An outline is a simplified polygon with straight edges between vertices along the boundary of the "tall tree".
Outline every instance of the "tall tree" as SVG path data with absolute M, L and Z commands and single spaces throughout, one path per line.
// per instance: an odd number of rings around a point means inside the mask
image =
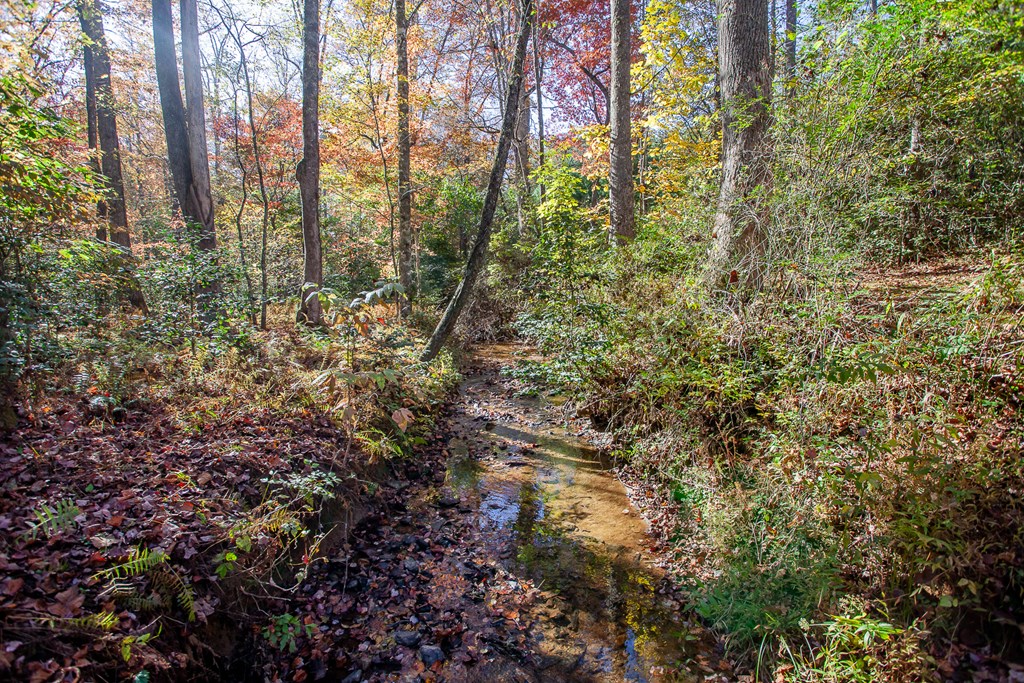
M 198 20 L 196 0 L 180 0 L 182 43 L 182 74 L 185 91 L 188 148 L 192 179 L 189 199 L 192 209 L 189 215 L 201 230 L 198 246 L 203 250 L 211 251 L 216 249 L 216 237 L 207 144 Z
M 786 34 L 785 38 L 786 66 L 786 76 L 790 83 L 789 88 L 790 92 L 794 92 L 794 85 L 793 81 L 796 75 L 796 31 L 797 13 L 796 0 L 785 0 L 785 28 Z
M 611 0 L 611 67 L 610 122 L 611 126 L 609 182 L 610 229 L 612 239 L 622 242 L 630 240 L 635 236 L 634 198 L 634 186 L 632 168 L 631 112 L 630 103 L 631 33 L 630 0 Z
M 180 89 L 171 6 L 170 0 L 152 0 L 152 10 L 155 64 L 169 165 L 174 193 L 175 210 L 179 211 L 188 219 L 192 219 L 189 198 L 192 176 L 186 118 L 183 100 Z
M 396 25 L 397 125 L 398 162 L 397 166 L 398 182 L 398 270 L 399 280 L 406 293 L 403 306 L 406 310 L 414 296 L 413 261 L 413 237 L 411 221 L 412 192 L 411 185 L 411 145 L 409 125 L 410 112 L 409 101 L 409 67 L 407 42 L 409 19 L 406 13 L 406 0 L 395 0 Z
M 169 164 L 172 177 L 175 204 L 185 220 L 200 231 L 199 249 L 211 251 L 216 248 L 216 239 L 206 137 L 197 12 L 195 0 L 181 0 L 182 52 L 182 74 L 186 98 L 183 103 L 179 82 L 170 0 L 152 0 L 155 63 Z M 216 290 L 216 283 L 211 283 L 203 289 Z
M 518 230 L 519 236 L 524 236 L 526 232 L 527 215 L 528 211 L 527 199 L 531 193 L 529 178 L 530 174 L 529 147 L 530 119 L 531 102 L 530 93 L 524 87 L 519 103 L 516 123 L 513 131 L 512 152 L 516 170 L 518 174 L 518 188 L 516 194 Z
M 323 278 L 319 213 L 320 193 L 319 102 L 320 67 L 319 62 L 320 30 L 320 13 L 319 0 L 304 0 L 303 27 L 302 112 L 303 156 L 296 169 L 301 199 L 303 249 L 304 253 L 304 282 L 300 297 L 298 321 L 316 325 L 322 322 L 322 310 L 318 295 Z
M 540 52 L 541 37 L 540 32 L 540 22 L 535 20 L 533 26 L 533 60 L 537 109 L 538 157 L 538 166 L 543 167 L 545 159 L 544 105 L 543 100 L 543 64 Z M 539 186 L 539 200 L 543 203 L 545 196 L 545 188 L 542 182 Z M 539 5 L 536 11 L 539 15 L 540 10 Z
M 523 0 L 520 15 L 520 26 L 503 109 L 502 125 L 487 187 L 475 242 L 465 265 L 462 278 L 444 313 L 421 356 L 421 360 L 429 361 L 435 358 L 451 333 L 472 292 L 473 287 L 484 267 L 496 209 L 518 113 L 518 106 L 523 86 L 523 70 L 533 21 L 532 0 Z
M 109 227 L 109 239 L 123 250 L 128 260 L 132 260 L 132 247 L 128 225 L 115 104 L 111 79 L 111 70 L 109 54 L 101 12 L 96 0 L 79 0 L 78 9 L 81 26 L 91 53 L 87 69 L 91 66 L 91 73 L 86 73 L 86 81 L 93 81 L 96 136 L 101 154 L 100 169 L 106 185 L 101 209 Z M 130 303 L 137 308 L 146 310 L 146 304 L 140 289 L 133 283 L 129 284 L 128 295 Z
M 95 129 L 101 154 L 100 168 L 106 184 L 104 199 L 105 216 L 109 225 L 111 240 L 129 251 L 131 247 L 127 218 L 117 125 L 111 80 L 111 73 L 109 56 L 102 19 L 96 0 L 79 0 L 78 9 L 80 23 L 91 55 L 90 64 L 92 73 L 86 73 L 87 86 L 90 79 L 94 87 Z
M 728 282 L 736 284 L 743 277 L 743 286 L 756 288 L 760 285 L 763 264 L 759 263 L 765 235 L 761 196 L 771 179 L 768 160 L 771 93 L 770 71 L 771 55 L 768 25 L 768 0 L 718 0 L 719 81 L 722 115 L 722 164 L 719 199 L 714 225 L 713 243 L 707 266 L 708 278 L 714 283 Z
M 92 41 L 88 37 L 86 18 L 84 13 L 85 2 L 79 4 L 78 10 L 80 22 L 83 32 L 87 36 L 83 46 L 83 65 L 86 93 L 85 97 L 87 126 L 87 142 L 90 158 L 90 166 L 98 176 L 101 172 L 97 124 L 96 82 Z M 97 201 L 97 213 L 101 220 L 97 227 L 97 239 L 105 242 L 108 238 L 106 222 L 106 206 L 102 195 Z

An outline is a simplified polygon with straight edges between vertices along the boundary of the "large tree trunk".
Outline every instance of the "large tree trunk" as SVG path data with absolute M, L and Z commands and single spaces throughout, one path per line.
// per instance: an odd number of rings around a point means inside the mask
M 192 184 L 192 173 L 185 111 L 179 84 L 177 60 L 170 0 L 152 0 L 155 64 L 170 172 L 174 194 L 173 198 L 176 210 L 187 216 L 189 189 Z
M 523 0 L 520 14 L 522 23 L 518 34 L 515 54 L 510 74 L 503 112 L 502 126 L 485 196 L 483 208 L 477 231 L 477 238 L 465 265 L 462 279 L 421 356 L 421 360 L 429 361 L 435 358 L 453 330 L 458 318 L 469 299 L 474 285 L 485 265 L 492 227 L 517 116 L 518 104 L 523 85 L 523 73 L 527 47 L 531 32 L 530 28 L 533 21 L 532 0 Z
M 120 149 L 111 76 L 110 59 L 101 15 L 95 0 L 80 0 L 78 7 L 81 25 L 92 52 L 91 64 L 95 98 L 96 130 L 101 155 L 100 166 L 105 183 L 103 205 L 109 228 L 109 239 L 123 250 L 130 264 L 133 260 L 131 242 L 128 226 Z M 131 281 L 127 291 L 129 301 L 134 307 L 146 311 L 145 299 L 136 283 Z
M 216 237 L 206 134 L 199 34 L 196 0 L 180 0 L 182 38 L 182 73 L 185 91 L 188 148 L 192 177 L 189 199 L 190 207 L 187 213 L 201 231 L 198 245 L 200 249 L 211 251 L 216 249 Z
M 770 183 L 769 148 L 770 100 L 771 96 L 770 69 L 771 54 L 768 27 L 768 0 L 718 0 L 719 79 L 721 94 L 723 128 L 722 169 L 719 200 L 714 226 L 714 240 L 708 263 L 707 276 L 712 284 L 737 283 L 743 278 L 742 287 L 759 288 L 763 272 L 762 254 L 765 236 L 763 208 L 763 197 Z
M 415 285 L 413 277 L 413 245 L 414 239 L 411 222 L 412 195 L 411 184 L 411 145 L 409 125 L 410 112 L 409 101 L 409 71 L 407 42 L 408 24 L 405 0 L 395 0 L 396 28 L 397 91 L 398 195 L 398 271 L 399 281 L 406 293 L 406 298 L 403 303 L 403 313 L 408 313 L 409 305 L 415 294 Z
M 86 93 L 85 97 L 87 126 L 87 143 L 89 151 L 90 167 L 98 176 L 101 172 L 97 124 L 97 111 L 95 73 L 92 42 L 87 39 L 83 48 L 83 65 Z M 96 233 L 97 239 L 104 242 L 108 240 L 108 235 L 106 223 L 106 207 L 104 199 L 100 197 L 97 201 L 97 214 L 101 221 L 97 226 Z M 83 13 L 84 4 L 80 4 L 78 9 L 80 21 L 83 32 L 87 34 L 85 17 Z
M 632 239 L 635 234 L 634 199 L 634 187 L 632 171 L 632 156 L 630 96 L 631 38 L 630 0 L 611 0 L 611 72 L 610 117 L 611 130 L 609 184 L 610 226 L 611 238 L 621 243 Z
M 198 20 L 195 0 L 181 0 L 182 52 L 182 72 L 188 108 L 184 106 L 179 85 L 170 0 L 152 0 L 155 62 L 169 163 L 174 191 L 174 202 L 186 223 L 199 231 L 198 249 L 209 252 L 216 251 L 216 240 L 207 148 L 198 31 Z M 219 283 L 211 279 L 200 284 L 199 293 L 205 317 L 209 317 L 214 308 L 213 299 L 219 291 Z
M 301 200 L 303 249 L 304 253 L 304 277 L 297 320 L 318 326 L 322 320 L 322 309 L 317 294 L 322 283 L 322 257 L 319 218 L 320 180 L 320 158 L 318 120 L 320 74 L 319 57 L 319 0 L 304 0 L 303 57 L 302 84 L 303 94 L 302 109 L 303 157 L 296 168 Z
M 78 7 L 80 22 L 92 53 L 91 65 L 95 99 L 96 132 L 101 153 L 100 168 L 106 184 L 104 195 L 105 212 L 109 225 L 111 241 L 130 250 L 130 237 L 128 231 L 118 134 L 112 88 L 109 56 L 101 16 L 95 0 L 80 0 Z

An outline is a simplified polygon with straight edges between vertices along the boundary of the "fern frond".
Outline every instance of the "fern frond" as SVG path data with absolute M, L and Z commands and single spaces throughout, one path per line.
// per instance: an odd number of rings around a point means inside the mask
M 196 619 L 194 594 L 192 589 L 175 569 L 165 566 L 153 576 L 155 586 L 169 594 L 186 613 L 190 622 Z
M 57 502 L 53 508 L 46 505 L 36 508 L 33 512 L 37 521 L 30 524 L 30 528 L 26 535 L 34 541 L 41 530 L 48 539 L 60 532 L 72 529 L 75 524 L 75 519 L 81 512 L 77 505 L 70 499 L 65 499 Z
M 108 585 L 97 597 L 101 600 L 109 599 L 122 600 L 134 595 L 138 594 L 139 590 L 137 586 L 120 579 L 112 579 Z
M 119 621 L 116 613 L 104 611 L 98 613 L 90 614 L 79 617 L 56 620 L 50 620 L 47 622 L 51 628 L 60 626 L 75 629 L 93 631 L 97 630 L 104 631 L 112 631 Z
M 167 561 L 168 556 L 160 550 L 152 552 L 147 548 L 138 548 L 132 550 L 127 561 L 96 573 L 93 578 L 110 580 L 134 578 L 147 573 L 159 565 Z
M 165 601 L 160 593 L 154 593 L 149 596 L 144 596 L 136 594 L 125 597 L 119 602 L 133 611 L 139 613 L 147 613 L 154 612 L 162 608 L 166 605 Z

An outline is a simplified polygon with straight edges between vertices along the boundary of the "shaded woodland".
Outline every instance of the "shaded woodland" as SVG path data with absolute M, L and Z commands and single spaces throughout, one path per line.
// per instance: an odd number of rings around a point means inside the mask
M 1024 8 L 1013 0 L 483 0 L 104 1 L 3 0 L 0 28 L 0 680 L 25 681 L 724 681 L 1024 681 Z M 613 489 L 630 545 L 588 537 L 588 506 Z M 592 496 L 552 482 L 565 460 L 597 482 Z M 517 483 L 506 520 L 490 498 L 497 472 Z

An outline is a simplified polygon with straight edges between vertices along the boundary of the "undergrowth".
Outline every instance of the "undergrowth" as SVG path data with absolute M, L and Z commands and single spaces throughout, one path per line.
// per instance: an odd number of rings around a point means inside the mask
M 534 383 L 554 385 L 573 396 L 578 411 L 617 434 L 623 459 L 656 482 L 678 511 L 677 571 L 690 590 L 696 611 L 723 634 L 729 650 L 763 676 L 778 675 L 787 680 L 909 680 L 954 666 L 945 658 L 963 631 L 1015 657 L 1016 625 L 1024 614 L 1024 512 L 1018 499 L 1024 483 L 1021 461 L 1024 345 L 1024 264 L 1016 250 L 994 252 L 947 288 L 902 291 L 899 273 L 885 283 L 863 281 L 855 267 L 837 269 L 827 285 L 796 293 L 790 285 L 751 301 L 704 297 L 685 272 L 659 272 L 658 261 L 679 247 L 652 230 L 627 252 L 593 266 L 591 282 L 579 296 L 537 307 L 522 317 L 518 328 L 547 354 L 548 360 L 521 365 L 514 373 Z
M 284 617 L 266 609 L 294 589 L 352 516 L 353 508 L 374 498 L 381 478 L 392 478 L 432 431 L 437 414 L 457 379 L 450 354 L 427 366 L 415 360 L 416 343 L 394 316 L 394 305 L 366 306 L 362 326 L 339 324 L 331 330 L 295 327 L 292 307 L 272 308 L 268 330 L 199 337 L 191 344 L 161 344 L 148 337 L 147 322 L 112 311 L 85 330 L 63 330 L 53 344 L 62 354 L 32 375 L 26 425 L 8 449 L 14 455 L 0 482 L 7 498 L 0 514 L 17 531 L 0 541 L 0 557 L 26 554 L 43 556 L 8 581 L 3 627 L 21 643 L 16 671 L 40 661 L 72 661 L 74 646 L 94 647 L 87 670 L 93 680 L 117 679 L 119 669 L 167 675 L 185 662 L 213 678 L 230 653 L 189 646 L 187 640 L 213 627 L 224 604 L 239 624 L 265 624 L 271 645 L 288 649 L 276 629 Z M 31 492 L 18 492 L 19 477 L 39 482 Z M 33 508 L 20 508 L 25 494 L 43 502 Z M 57 604 L 48 607 L 49 592 L 59 592 Z

